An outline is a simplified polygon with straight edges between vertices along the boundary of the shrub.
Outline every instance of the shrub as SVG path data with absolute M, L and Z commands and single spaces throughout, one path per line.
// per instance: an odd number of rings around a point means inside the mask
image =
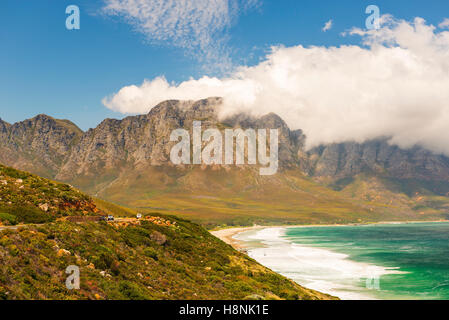
M 13 225 L 17 224 L 17 217 L 13 215 L 6 213 L 0 213 L 0 220 L 9 222 L 9 223 Z
M 6 206 L 0 207 L 0 211 L 5 212 L 11 215 L 16 216 L 17 222 L 30 223 L 35 223 L 37 224 L 50 222 L 54 220 L 53 216 L 38 209 L 33 207 L 19 206 Z
M 30 176 L 30 174 L 8 167 L 3 167 L 3 166 L 0 168 L 3 173 L 13 178 L 18 179 L 25 179 Z
M 157 231 L 154 231 L 150 236 L 151 240 L 155 241 L 156 243 L 160 245 L 164 245 L 167 241 L 167 239 L 165 235 Z
M 139 286 L 132 282 L 128 281 L 121 281 L 119 285 L 119 290 L 122 295 L 127 299 L 134 300 L 141 300 L 148 299 L 145 294 L 139 287 Z
M 92 259 L 95 266 L 99 269 L 103 270 L 111 268 L 111 266 L 114 261 L 113 257 L 105 253 L 100 253 L 99 256 L 96 257 Z
M 147 247 L 146 249 L 145 247 L 144 254 L 147 256 L 157 261 L 158 259 L 157 251 L 154 249 L 150 247 Z

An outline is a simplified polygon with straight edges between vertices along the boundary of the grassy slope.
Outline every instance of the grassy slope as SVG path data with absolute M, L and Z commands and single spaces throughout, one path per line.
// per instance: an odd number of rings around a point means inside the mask
M 393 189 L 385 180 L 362 176 L 341 186 L 325 187 L 295 171 L 284 171 L 270 177 L 262 177 L 249 169 L 236 169 L 228 170 L 221 168 L 187 168 L 183 170 L 167 167 L 150 167 L 143 170 L 127 171 L 116 180 L 103 186 L 99 193 L 100 197 L 135 208 L 143 212 L 169 213 L 198 222 L 208 227 L 220 225 L 283 224 L 309 224 L 352 223 L 397 220 L 441 219 L 446 217 L 448 198 L 439 196 L 431 201 L 440 205 L 422 214 L 422 210 L 414 210 L 420 203 L 419 198 L 412 194 L 407 194 L 398 189 Z M 428 194 L 429 200 L 436 195 Z
M 264 267 L 213 236 L 199 225 L 175 217 L 152 214 L 150 219 L 111 223 L 99 222 L 74 223 L 61 220 L 0 231 L 0 299 L 239 299 L 260 297 L 266 299 L 327 299 L 329 296 L 304 288 Z M 11 198 L 31 199 L 37 197 L 36 203 L 44 200 L 48 203 L 58 202 L 63 198 L 70 196 L 91 201 L 88 197 L 75 190 L 39 177 L 1 166 L 3 179 L 7 179 Z M 134 216 L 136 211 L 95 199 L 96 210 L 117 216 Z M 68 290 L 65 286 L 65 268 L 70 265 L 80 266 L 81 290 Z M 6 206 L 13 213 L 18 204 L 18 200 Z M 59 211 L 44 213 L 51 217 L 63 214 Z M 22 179 L 24 187 L 16 186 L 17 179 Z M 31 201 L 26 207 L 38 210 Z M 9 195 L 4 189 L 1 197 Z M 36 189 L 31 186 L 38 182 Z
M 1 231 L 0 236 L 0 298 L 9 299 L 242 299 L 252 295 L 257 295 L 267 299 L 321 299 L 330 297 L 314 291 L 306 289 L 258 264 L 211 235 L 198 225 L 171 217 L 161 217 L 177 224 L 168 227 L 155 224 L 149 221 L 142 221 L 140 225 L 119 226 L 103 222 L 76 224 L 68 222 L 59 222 L 13 230 Z M 81 290 L 67 290 L 64 285 L 67 275 L 63 272 L 68 265 L 78 265 L 81 271 Z
M 40 223 L 52 221 L 63 216 L 76 215 L 94 215 L 100 213 L 92 199 L 69 185 L 60 183 L 45 179 L 35 175 L 0 165 L 0 225 L 6 225 L 20 223 Z
M 344 185 L 340 186 L 342 194 L 356 203 L 362 204 L 371 211 L 381 212 L 387 217 L 394 217 L 400 214 L 400 218 L 411 220 L 428 220 L 449 219 L 449 198 L 447 194 L 449 187 L 447 184 L 435 182 L 431 183 L 425 181 L 409 180 L 402 180 L 375 176 L 364 174 L 357 176 L 348 183 Z
M 99 196 L 117 203 L 121 203 L 138 209 L 144 212 L 157 211 L 161 213 L 171 213 L 200 223 L 207 226 L 222 225 L 249 225 L 253 223 L 266 224 L 330 223 L 328 222 L 342 223 L 355 220 L 359 217 L 371 215 L 368 211 L 347 201 L 336 192 L 327 188 L 320 186 L 296 172 L 283 173 L 270 177 L 262 177 L 249 169 L 237 170 L 214 169 L 208 168 L 204 170 L 198 168 L 186 169 L 183 173 L 171 168 L 150 168 L 141 172 L 127 173 L 103 190 Z

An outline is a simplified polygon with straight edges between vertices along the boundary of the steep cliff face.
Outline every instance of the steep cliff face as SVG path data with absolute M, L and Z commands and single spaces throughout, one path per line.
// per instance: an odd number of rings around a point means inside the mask
M 2 142 L 7 140 L 6 139 L 8 138 L 9 130 L 9 129 L 11 126 L 10 124 L 4 121 L 0 118 L 0 138 Z
M 193 121 L 201 121 L 202 129 L 217 128 L 222 130 L 228 128 L 250 128 L 279 129 L 279 157 L 282 166 L 297 166 L 297 160 L 295 155 L 299 147 L 298 137 L 290 131 L 283 120 L 273 113 L 257 119 L 242 115 L 228 119 L 222 122 L 218 121 L 218 109 L 222 101 L 218 98 L 210 98 L 194 102 L 190 101 L 166 101 L 153 108 L 147 115 L 134 116 L 119 120 L 106 119 L 97 127 L 88 131 L 82 136 L 55 177 L 61 180 L 71 180 L 81 176 L 88 176 L 97 177 L 101 173 L 109 173 L 110 177 L 117 177 L 122 172 L 131 168 L 140 169 L 150 166 L 173 166 L 170 161 L 170 150 L 175 143 L 170 141 L 170 135 L 173 130 L 183 128 L 191 132 L 193 125 Z
M 131 167 L 135 168 L 168 164 L 171 146 L 170 137 L 172 130 L 179 128 L 191 128 L 193 120 L 205 119 L 204 124 L 209 125 L 216 124 L 217 122 L 214 106 L 219 104 L 220 98 L 212 98 L 202 101 L 194 102 L 166 101 L 153 108 L 148 115 L 131 116 L 120 120 L 107 119 L 94 129 L 91 129 L 82 136 L 78 144 L 74 147 L 71 155 L 55 177 L 62 180 L 70 180 L 80 175 L 95 176 L 102 172 L 109 172 L 118 176 L 120 169 Z
M 311 163 L 308 173 L 314 176 L 327 176 L 335 178 L 341 178 L 353 176 L 363 172 L 369 172 L 388 176 L 400 179 L 415 179 L 445 181 L 449 180 L 449 158 L 442 155 L 436 155 L 424 149 L 417 147 L 407 150 L 403 150 L 396 146 L 389 145 L 386 139 L 377 139 L 360 144 L 351 142 L 322 146 L 315 148 L 308 152 Z
M 58 120 L 46 115 L 39 115 L 30 119 L 10 125 L 4 122 L 0 123 L 1 140 L 0 147 L 0 161 L 5 164 L 26 170 L 32 171 L 47 177 L 54 177 L 61 167 L 64 162 L 71 154 L 71 147 L 76 144 L 82 132 L 76 125 L 67 120 Z
M 279 155 L 279 164 L 281 168 L 297 168 L 299 164 L 298 159 L 298 152 L 304 148 L 303 142 L 304 136 L 300 130 L 296 131 L 291 131 L 288 127 L 284 120 L 274 113 L 270 113 L 259 118 L 255 118 L 244 114 L 240 114 L 223 120 L 223 123 L 228 126 L 234 128 L 241 128 L 246 129 L 250 128 L 257 129 L 278 129 L 279 139 L 278 151 Z

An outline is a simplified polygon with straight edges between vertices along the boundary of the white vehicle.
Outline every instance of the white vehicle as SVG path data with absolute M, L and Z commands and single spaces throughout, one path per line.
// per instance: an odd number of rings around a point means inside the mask
M 142 218 L 142 214 L 141 213 L 137 213 L 136 217 L 137 219 L 141 219 Z

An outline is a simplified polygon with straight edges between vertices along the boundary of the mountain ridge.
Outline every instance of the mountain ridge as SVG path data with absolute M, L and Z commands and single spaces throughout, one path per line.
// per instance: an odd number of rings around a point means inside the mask
M 213 197 L 217 194 L 226 197 L 219 206 L 240 207 L 239 199 L 258 202 L 263 201 L 273 202 L 277 206 L 273 210 L 281 215 L 297 206 L 308 208 L 309 215 L 313 214 L 315 203 L 347 203 L 345 212 L 379 212 L 377 219 L 388 217 L 391 212 L 395 218 L 400 213 L 408 217 L 431 214 L 432 219 L 448 212 L 445 198 L 449 190 L 449 158 L 417 147 L 405 150 L 389 144 L 387 138 L 383 137 L 362 143 L 350 142 L 322 145 L 306 151 L 305 144 L 307 138 L 301 130 L 290 130 L 282 118 L 272 113 L 257 118 L 246 114 L 237 114 L 221 120 L 217 113 L 223 101 L 219 96 L 195 101 L 168 100 L 160 103 L 144 115 L 129 116 L 122 119 L 105 119 L 96 127 L 83 132 L 75 125 L 41 115 L 16 124 L 0 126 L 0 135 L 7 138 L 0 143 L 0 162 L 72 184 L 90 193 L 122 204 L 151 209 L 163 203 L 165 210 L 174 209 L 166 204 L 177 197 L 195 207 L 187 197 Z M 174 143 L 170 141 L 170 133 L 179 127 L 191 131 L 193 121 L 199 121 L 204 129 L 215 128 L 222 130 L 229 128 L 279 129 L 279 173 L 274 177 L 260 178 L 252 166 L 203 166 L 175 166 L 169 160 L 170 150 Z M 366 198 L 387 197 L 380 204 L 359 200 L 365 196 L 358 190 L 347 192 L 359 178 L 372 185 L 379 193 Z M 424 211 L 415 212 L 417 194 L 428 196 Z M 283 194 L 290 196 L 286 198 L 287 207 L 278 206 L 275 201 L 284 198 Z M 326 204 L 316 215 L 325 214 L 330 208 Z M 180 203 L 175 209 L 182 213 L 184 204 Z M 438 206 L 433 205 L 436 201 L 431 197 L 438 197 Z M 316 200 L 315 194 L 321 194 L 322 199 Z M 397 203 L 397 207 L 387 207 L 391 203 Z M 250 210 L 245 205 L 241 210 Z M 343 222 L 338 219 L 331 222 Z

